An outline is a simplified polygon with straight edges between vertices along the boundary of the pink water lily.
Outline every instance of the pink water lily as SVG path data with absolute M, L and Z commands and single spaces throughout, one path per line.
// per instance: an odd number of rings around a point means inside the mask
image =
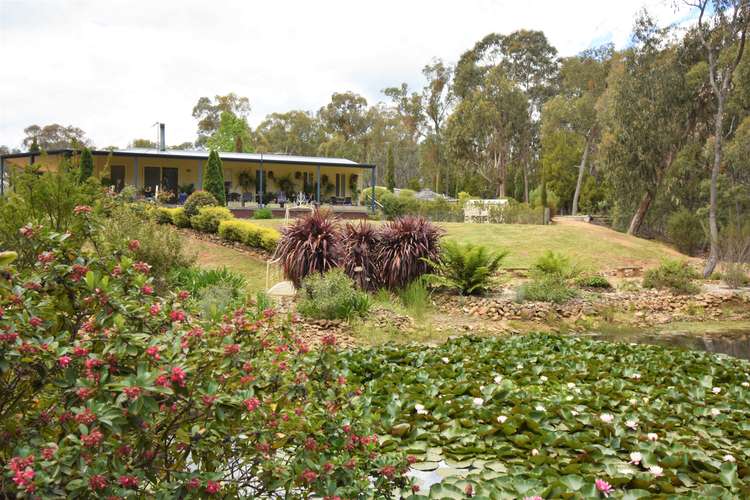
M 601 479 L 596 479 L 595 483 L 596 489 L 600 492 L 607 498 L 615 489 L 607 482 Z

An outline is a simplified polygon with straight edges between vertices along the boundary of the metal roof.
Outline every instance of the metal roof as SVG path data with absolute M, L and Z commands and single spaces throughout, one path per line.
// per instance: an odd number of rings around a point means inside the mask
M 315 157 L 279 154 L 225 152 L 218 152 L 221 159 L 227 161 L 237 161 L 244 162 L 284 164 L 303 164 L 315 166 L 334 166 L 358 168 L 375 168 L 374 164 L 359 163 L 343 158 Z M 126 149 L 104 150 L 92 150 L 92 154 L 97 155 L 129 156 L 190 159 L 207 159 L 210 151 L 200 150 L 164 150 L 144 148 L 130 148 Z M 25 152 L 2 155 L 1 158 L 17 158 L 30 157 L 33 153 Z M 73 153 L 77 151 L 70 149 L 49 150 L 47 154 L 56 154 Z M 34 156 L 40 156 L 44 153 L 35 153 Z

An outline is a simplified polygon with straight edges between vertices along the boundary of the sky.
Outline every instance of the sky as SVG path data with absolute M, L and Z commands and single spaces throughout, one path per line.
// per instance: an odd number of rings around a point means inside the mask
M 0 0 L 0 144 L 20 148 L 25 126 L 57 123 L 81 127 L 97 147 L 124 147 L 135 138 L 156 138 L 155 122 L 165 122 L 168 145 L 196 140 L 196 122 L 190 114 L 199 97 L 233 92 L 250 98 L 252 110 L 248 121 L 255 127 L 268 113 L 300 109 L 314 111 L 328 103 L 333 92 L 352 91 L 362 94 L 371 104 L 385 99 L 380 90 L 405 82 L 418 89 L 424 85 L 420 69 L 437 57 L 454 64 L 461 54 L 489 32 L 509 33 L 520 28 L 542 30 L 563 57 L 611 41 L 618 49 L 626 45 L 637 12 L 645 6 L 663 25 L 684 19 L 687 11 L 676 11 L 671 0 L 398 0 L 358 1 L 146 0 Z

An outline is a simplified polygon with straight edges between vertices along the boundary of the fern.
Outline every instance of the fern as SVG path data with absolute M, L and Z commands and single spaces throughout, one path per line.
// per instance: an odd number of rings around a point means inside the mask
M 426 276 L 429 281 L 435 285 L 457 290 L 463 295 L 476 295 L 485 293 L 491 286 L 493 276 L 508 253 L 507 251 L 492 252 L 482 245 L 462 244 L 452 241 L 446 241 L 442 246 L 439 260 L 435 262 L 426 259 L 429 264 L 434 267 L 435 272 Z

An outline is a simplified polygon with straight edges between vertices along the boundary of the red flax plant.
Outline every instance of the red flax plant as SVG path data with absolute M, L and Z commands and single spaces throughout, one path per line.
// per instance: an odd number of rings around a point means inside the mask
M 347 223 L 343 232 L 343 242 L 344 254 L 342 266 L 346 274 L 351 277 L 362 290 L 376 290 L 379 285 L 379 265 L 375 254 L 380 240 L 380 234 L 372 225 L 361 220 L 358 224 Z
M 275 257 L 280 259 L 283 272 L 286 278 L 291 281 L 299 288 L 303 279 L 311 273 L 323 273 L 338 266 L 342 255 L 341 234 L 337 219 L 328 211 L 317 210 L 311 214 L 297 220 L 292 224 L 281 229 L 282 236 L 275 253 Z
M 431 271 L 431 266 L 428 261 L 437 262 L 439 255 L 439 241 L 444 231 L 424 218 L 416 216 L 406 216 L 388 223 L 380 230 L 380 241 L 377 247 L 376 259 L 381 269 L 380 279 L 382 284 L 391 289 L 401 288 L 420 276 Z

